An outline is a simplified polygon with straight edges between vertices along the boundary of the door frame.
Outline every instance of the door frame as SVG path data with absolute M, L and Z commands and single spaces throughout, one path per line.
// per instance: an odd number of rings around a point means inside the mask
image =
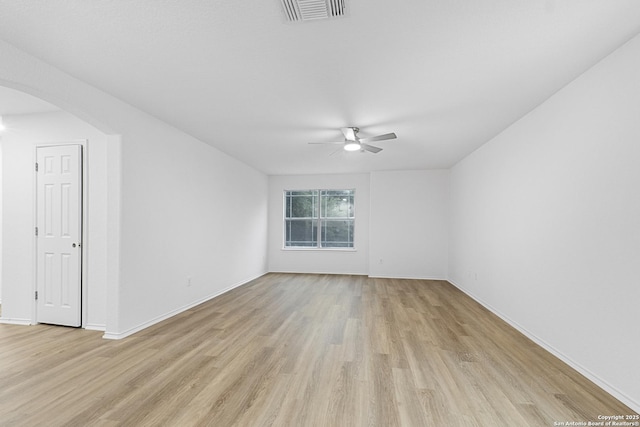
M 35 298 L 35 293 L 37 290 L 37 238 L 35 235 L 35 228 L 37 225 L 37 203 L 38 193 L 35 166 L 37 162 L 37 148 L 46 147 L 72 145 L 81 145 L 81 179 L 82 187 L 81 196 L 82 198 L 80 216 L 81 255 L 80 266 L 80 289 L 81 293 L 80 302 L 80 315 L 81 323 L 80 328 L 85 328 L 87 321 L 87 301 L 88 291 L 87 287 L 88 283 L 86 279 L 87 273 L 88 240 L 86 231 L 88 223 L 88 178 L 89 174 L 88 169 L 88 139 L 79 139 L 77 140 L 61 140 L 57 141 L 35 142 L 33 150 L 33 194 L 32 209 L 33 229 L 34 231 L 32 235 L 33 243 L 32 278 L 32 312 L 31 316 L 33 324 L 38 324 L 37 311 L 37 302 Z

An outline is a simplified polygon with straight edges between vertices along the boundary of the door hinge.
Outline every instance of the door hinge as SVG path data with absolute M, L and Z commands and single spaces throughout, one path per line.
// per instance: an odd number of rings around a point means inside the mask
M 38 172 L 38 164 L 36 161 L 35 166 L 35 171 Z
M 36 225 L 35 230 L 35 235 L 37 238 L 38 234 L 38 228 Z
M 35 291 L 35 300 L 38 300 L 38 291 Z

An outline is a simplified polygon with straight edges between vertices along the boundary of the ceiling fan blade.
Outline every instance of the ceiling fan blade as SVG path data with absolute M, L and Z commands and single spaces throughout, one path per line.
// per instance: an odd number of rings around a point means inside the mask
M 357 140 L 356 139 L 354 128 L 348 127 L 344 127 L 346 128 L 341 128 L 341 130 L 344 135 L 346 140 L 353 141 Z
M 344 141 L 339 141 L 337 142 L 310 142 L 307 144 L 344 144 Z
M 383 150 L 382 149 L 382 148 L 377 147 L 366 144 L 361 143 L 361 147 L 362 149 L 373 153 L 377 153 Z
M 379 141 L 385 140 L 396 139 L 397 137 L 395 133 L 387 133 L 389 134 L 385 134 L 367 138 L 361 138 L 360 141 L 364 143 Z

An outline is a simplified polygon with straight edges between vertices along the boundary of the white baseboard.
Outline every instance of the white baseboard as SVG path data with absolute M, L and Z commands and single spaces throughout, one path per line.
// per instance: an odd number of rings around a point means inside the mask
M 96 331 L 100 331 L 104 332 L 106 329 L 106 325 L 102 324 L 86 324 L 83 329 Z
M 558 350 L 544 340 L 532 333 L 522 326 L 491 306 L 463 287 L 450 280 L 447 281 L 454 286 L 517 330 L 547 351 L 574 369 L 611 395 L 635 411 L 640 413 L 640 403 L 625 394 L 592 372 Z
M 312 272 L 307 271 L 301 272 L 303 271 L 297 271 L 275 270 L 269 270 L 268 273 L 281 274 L 301 274 L 324 275 L 347 275 L 362 276 L 366 276 L 368 273 L 356 272 L 338 272 L 316 271 L 310 271 Z
M 313 271 L 311 272 L 307 271 L 303 272 L 297 271 L 273 270 L 270 270 L 269 273 L 293 274 L 297 274 L 332 275 L 347 275 L 362 276 L 366 276 L 370 278 L 393 279 L 425 280 L 434 280 L 447 281 L 447 278 L 422 277 L 414 276 L 398 276 L 376 275 L 371 275 L 366 273 L 360 272 L 321 272 Z
M 418 280 L 424 280 L 443 281 L 447 281 L 447 278 L 428 277 L 406 276 L 398 276 L 376 275 L 368 275 L 369 278 L 393 279 L 397 279 Z
M 108 339 L 117 340 L 125 338 L 140 331 L 160 322 L 176 315 L 221 295 L 233 289 L 243 285 L 263 276 L 268 273 L 265 272 L 248 279 L 232 285 L 220 291 L 173 310 L 125 331 L 121 332 L 110 332 L 106 331 L 103 336 L 104 339 Z
M 20 325 L 25 326 L 29 326 L 33 324 L 30 319 L 26 319 L 6 318 L 0 318 L 0 323 L 3 324 Z

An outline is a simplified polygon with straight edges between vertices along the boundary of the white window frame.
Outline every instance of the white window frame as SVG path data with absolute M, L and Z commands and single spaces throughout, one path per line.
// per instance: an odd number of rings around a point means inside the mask
M 309 189 L 287 189 L 283 190 L 283 205 L 282 209 L 283 215 L 282 222 L 283 226 L 282 241 L 282 249 L 288 251 L 356 251 L 356 241 L 357 241 L 355 224 L 356 222 L 356 192 L 355 188 L 341 188 L 337 189 L 321 188 L 311 188 Z M 332 218 L 327 218 L 322 216 L 322 191 L 350 191 L 353 198 L 353 217 L 343 218 L 335 218 L 335 220 L 343 220 L 347 219 L 353 221 L 353 246 L 349 247 L 344 247 L 322 246 L 322 224 L 324 220 L 332 221 Z M 292 192 L 311 192 L 316 191 L 318 210 L 318 214 L 317 218 L 313 217 L 306 218 L 295 218 L 298 219 L 317 220 L 316 235 L 317 246 L 286 246 L 286 242 L 287 220 L 293 218 L 287 218 L 286 207 L 287 197 L 287 193 Z

